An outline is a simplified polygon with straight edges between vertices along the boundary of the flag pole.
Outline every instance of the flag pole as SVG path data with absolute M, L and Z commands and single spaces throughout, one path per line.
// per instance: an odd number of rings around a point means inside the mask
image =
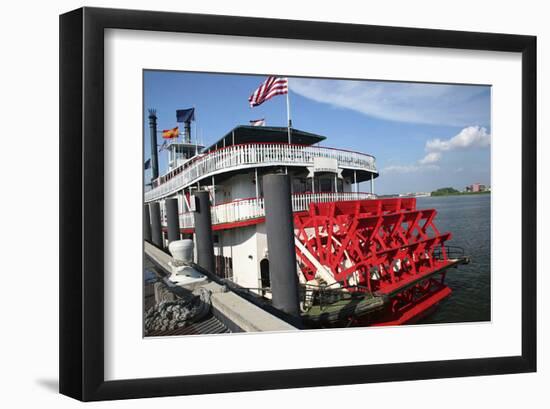
M 287 81 L 287 86 L 286 101 L 287 113 L 288 133 L 288 140 L 289 146 L 292 142 L 291 141 L 291 123 L 290 112 L 289 93 L 290 91 L 288 87 L 288 78 Z

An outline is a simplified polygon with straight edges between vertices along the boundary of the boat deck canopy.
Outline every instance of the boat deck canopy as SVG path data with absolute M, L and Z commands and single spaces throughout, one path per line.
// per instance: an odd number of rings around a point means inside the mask
M 210 152 L 224 147 L 249 143 L 288 143 L 288 127 L 247 126 L 242 125 L 236 127 L 229 132 L 215 143 L 209 147 L 203 152 Z M 327 137 L 291 128 L 291 141 L 293 144 L 310 145 L 323 141 Z

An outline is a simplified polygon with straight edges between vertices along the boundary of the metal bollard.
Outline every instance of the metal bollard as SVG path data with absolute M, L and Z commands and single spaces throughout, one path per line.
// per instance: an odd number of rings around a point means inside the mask
M 200 191 L 195 194 L 195 201 L 196 209 L 194 213 L 195 235 L 195 239 L 196 243 L 198 264 L 209 272 L 214 273 L 215 269 L 212 230 L 211 213 L 209 195 L 208 191 Z
M 298 281 L 296 267 L 296 257 L 294 239 L 294 229 L 289 175 L 284 174 L 271 174 L 263 176 L 264 197 L 266 220 L 266 230 L 270 263 L 270 277 L 272 293 L 272 303 L 274 307 L 296 317 L 300 315 Z
M 178 203 L 178 199 L 172 198 L 165 201 L 167 221 L 167 235 L 168 243 L 173 241 L 180 240 L 180 228 L 179 224 Z
M 153 202 L 149 204 L 150 211 L 151 225 L 152 243 L 159 248 L 162 249 L 164 248 L 163 243 L 161 223 L 160 204 L 157 202 Z

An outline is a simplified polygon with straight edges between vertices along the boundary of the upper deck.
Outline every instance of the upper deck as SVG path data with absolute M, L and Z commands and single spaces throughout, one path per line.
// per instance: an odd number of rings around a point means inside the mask
M 218 149 L 198 156 L 168 173 L 158 178 L 152 189 L 145 193 L 145 201 L 148 202 L 166 197 L 180 190 L 203 180 L 222 173 L 237 171 L 244 169 L 278 166 L 299 167 L 314 167 L 317 157 L 332 160 L 341 170 L 357 171 L 357 181 L 367 180 L 367 174 L 377 176 L 374 157 L 370 155 L 351 151 L 325 147 L 277 143 L 248 143 Z
M 226 176 L 252 168 L 285 167 L 299 167 L 306 168 L 312 172 L 337 172 L 342 176 L 352 177 L 355 183 L 378 177 L 374 157 L 370 155 L 346 150 L 317 146 L 327 138 L 323 136 L 291 128 L 291 144 L 288 143 L 288 127 L 269 127 L 237 126 L 201 153 L 181 163 L 169 162 L 177 166 L 170 166 L 168 172 L 153 181 L 152 188 L 145 193 L 145 202 L 162 199 L 195 184 L 210 184 L 214 176 L 221 175 L 215 179 L 219 182 Z

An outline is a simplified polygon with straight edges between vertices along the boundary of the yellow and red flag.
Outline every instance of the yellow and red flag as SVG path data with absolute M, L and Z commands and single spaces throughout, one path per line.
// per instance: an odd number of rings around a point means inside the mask
M 177 138 L 179 134 L 179 127 L 175 127 L 175 128 L 168 130 L 163 130 L 162 132 L 162 136 L 164 139 L 168 139 Z

